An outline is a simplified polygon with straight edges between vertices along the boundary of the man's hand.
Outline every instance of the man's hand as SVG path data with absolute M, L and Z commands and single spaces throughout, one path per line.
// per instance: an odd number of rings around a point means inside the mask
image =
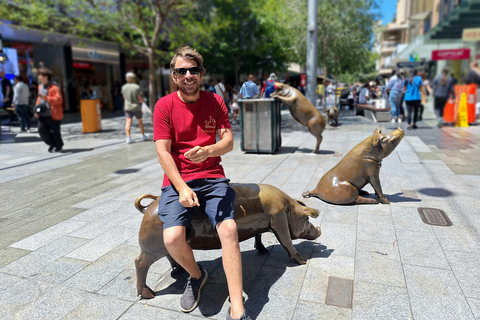
M 199 206 L 200 205 L 196 194 L 192 189 L 187 186 L 186 187 L 180 190 L 178 190 L 179 194 L 179 201 L 182 206 L 187 207 Z
M 205 161 L 208 157 L 207 151 L 206 147 L 195 146 L 195 147 L 187 151 L 184 155 L 185 157 L 195 163 L 199 163 Z
M 38 97 L 40 97 L 40 99 L 46 100 L 47 96 L 43 94 L 38 94 Z

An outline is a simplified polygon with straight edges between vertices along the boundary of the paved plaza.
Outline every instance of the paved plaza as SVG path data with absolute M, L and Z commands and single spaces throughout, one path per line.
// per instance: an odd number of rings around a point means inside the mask
M 383 191 L 392 204 L 337 206 L 312 198 L 302 199 L 302 193 L 315 187 L 320 178 L 357 144 L 373 133 L 378 124 L 344 110 L 337 127 L 326 126 L 319 154 L 310 154 L 316 141 L 306 128 L 294 121 L 287 110 L 282 110 L 282 147 L 276 154 L 251 154 L 240 151 L 240 126 L 234 125 L 235 149 L 223 157 L 223 166 L 231 182 L 270 184 L 321 212 L 318 218 L 310 220 L 323 231 L 316 241 L 294 240 L 296 249 L 308 262 L 301 266 L 291 259 L 272 233 L 263 234 L 262 240 L 269 252 L 262 255 L 255 250 L 252 239 L 241 243 L 244 278 L 245 305 L 253 319 L 412 319 L 439 320 L 480 319 L 480 126 L 437 128 L 430 103 L 417 130 L 407 130 L 404 139 L 391 155 L 384 159 L 380 173 Z M 35 133 L 13 134 L 3 125 L 0 145 L 0 319 L 197 319 L 201 318 L 224 319 L 230 305 L 220 250 L 195 251 L 196 258 L 210 274 L 198 308 L 188 315 L 179 310 L 179 300 L 186 278 L 185 273 L 171 271 L 167 258 L 161 259 L 151 267 L 146 283 L 157 293 L 155 299 L 143 300 L 136 297 L 134 260 L 139 254 L 138 233 L 142 216 L 133 205 L 135 199 L 144 193 L 160 194 L 163 171 L 157 160 L 153 141 L 125 144 L 124 117 L 103 119 L 103 132 L 83 134 L 80 121 L 62 125 L 65 144 L 63 153 L 47 153 L 47 147 Z M 353 281 L 352 308 L 326 304 L 327 288 L 331 276 Z M 419 207 L 443 209 L 452 222 L 452 226 L 432 226 L 423 222 L 418 212 Z M 392 131 L 397 127 L 390 123 L 384 123 L 383 133 Z M 329 294 L 350 298 L 342 288 Z M 133 137 L 139 139 L 138 127 L 133 127 Z M 145 131 L 152 133 L 153 129 L 149 121 Z M 369 186 L 364 189 L 373 194 L 373 189 Z

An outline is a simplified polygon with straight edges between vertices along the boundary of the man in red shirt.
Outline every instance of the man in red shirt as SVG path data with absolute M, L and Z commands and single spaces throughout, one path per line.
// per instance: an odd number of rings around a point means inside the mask
M 170 65 L 172 79 L 178 85 L 178 91 L 164 97 L 156 103 L 154 115 L 154 137 L 159 161 L 165 172 L 162 189 L 162 194 L 159 204 L 159 215 L 164 224 L 164 243 L 170 255 L 190 274 L 186 286 L 185 291 L 180 300 L 180 309 L 185 312 L 192 312 L 197 306 L 200 299 L 200 291 L 208 277 L 208 273 L 196 262 L 191 248 L 186 240 L 186 235 L 191 226 L 193 207 L 198 206 L 209 218 L 217 232 L 222 244 L 222 260 L 227 280 L 231 304 L 227 319 L 252 319 L 244 312 L 241 258 L 236 224 L 234 218 L 234 208 L 235 192 L 229 185 L 220 162 L 220 157 L 233 149 L 233 137 L 224 100 L 216 94 L 199 90 L 205 70 L 202 56 L 192 48 L 186 46 L 176 51 Z M 215 141 L 218 134 L 219 140 Z

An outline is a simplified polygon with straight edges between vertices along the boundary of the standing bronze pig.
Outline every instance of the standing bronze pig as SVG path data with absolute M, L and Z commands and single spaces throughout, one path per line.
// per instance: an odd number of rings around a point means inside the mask
M 286 250 L 291 258 L 295 259 L 300 264 L 305 264 L 306 262 L 293 246 L 292 239 L 303 239 L 314 240 L 321 235 L 321 230 L 310 223 L 309 217 L 315 218 L 319 216 L 319 210 L 308 207 L 301 202 L 293 199 L 277 188 L 270 185 L 260 184 L 231 184 L 237 195 L 234 206 L 239 242 L 255 237 L 255 247 L 261 251 L 267 251 L 261 242 L 261 233 L 272 231 L 280 243 Z M 163 224 L 158 215 L 158 197 L 150 195 L 142 195 L 135 200 L 135 207 L 144 214 L 139 234 L 139 241 L 141 253 L 135 260 L 137 276 L 137 294 L 144 298 L 154 298 L 154 293 L 146 284 L 147 273 L 150 266 L 159 259 L 166 256 L 174 267 L 177 263 L 169 256 L 163 241 Z M 221 244 L 219 238 L 207 216 L 197 208 L 192 223 L 193 227 L 187 235 L 187 240 L 193 249 L 221 249 Z M 156 200 L 147 206 L 141 205 L 141 201 L 147 198 Z
M 357 145 L 334 167 L 330 170 L 322 177 L 313 191 L 308 191 L 303 194 L 304 197 L 314 196 L 326 202 L 337 204 L 378 204 L 376 199 L 361 197 L 361 189 L 369 182 L 372 186 L 381 203 L 386 204 L 390 203 L 383 193 L 380 182 L 379 174 L 382 160 L 392 152 L 400 142 L 404 136 L 404 132 L 400 127 L 396 130 L 386 135 L 381 134 L 381 129 L 375 129 L 374 134 Z
M 310 132 L 317 140 L 313 153 L 317 152 L 322 141 L 322 136 L 325 126 L 325 120 L 323 116 L 301 92 L 294 88 L 282 83 L 278 82 L 275 84 L 276 90 L 271 96 L 279 99 L 286 105 L 287 105 L 290 112 L 294 119 L 303 125 L 308 127 Z

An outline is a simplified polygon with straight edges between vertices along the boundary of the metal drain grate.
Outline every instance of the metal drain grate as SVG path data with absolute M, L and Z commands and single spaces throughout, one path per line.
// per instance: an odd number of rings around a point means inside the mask
M 432 208 L 418 208 L 418 211 L 421 217 L 423 222 L 430 225 L 439 226 L 451 226 L 453 225 L 451 221 L 443 210 Z
M 339 278 L 333 277 L 329 277 L 328 287 L 327 292 L 326 299 L 325 303 L 331 305 L 348 308 L 352 308 L 353 290 L 353 280 Z

